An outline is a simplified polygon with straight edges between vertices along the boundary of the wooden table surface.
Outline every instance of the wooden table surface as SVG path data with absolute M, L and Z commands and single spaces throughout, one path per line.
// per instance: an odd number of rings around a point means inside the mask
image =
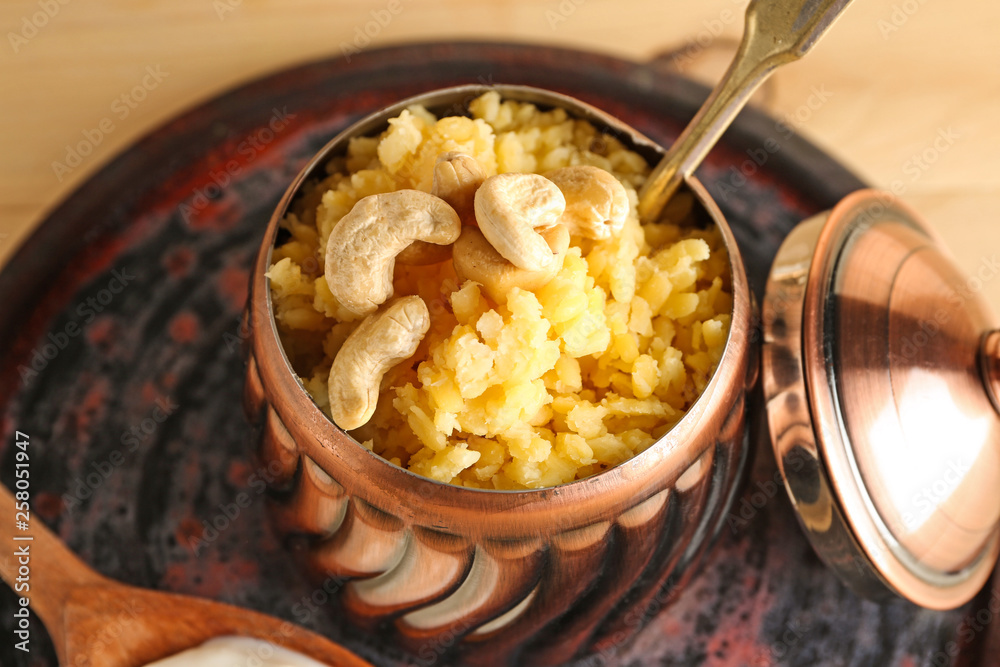
M 682 72 L 705 81 L 718 78 L 742 30 L 743 0 L 492 0 L 484 3 L 459 0 L 5 0 L 0 6 L 0 23 L 5 37 L 0 52 L 0 263 L 4 262 L 45 213 L 116 153 L 168 118 L 239 83 L 295 63 L 401 41 L 452 38 L 479 38 L 553 43 L 639 59 L 688 45 L 668 61 Z M 756 100 L 878 187 L 895 187 L 939 230 L 966 272 L 981 274 L 985 297 L 1000 310 L 1000 174 L 1000 126 L 996 119 L 1000 106 L 1000 4 L 961 0 L 859 0 L 808 58 L 778 72 Z

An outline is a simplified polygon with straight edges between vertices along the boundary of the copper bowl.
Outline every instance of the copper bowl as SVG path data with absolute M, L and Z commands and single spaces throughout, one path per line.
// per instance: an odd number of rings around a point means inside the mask
M 730 228 L 702 185 L 692 177 L 685 184 L 696 200 L 696 218 L 721 229 L 730 258 L 734 304 L 731 329 L 721 363 L 703 394 L 677 425 L 643 453 L 603 473 L 554 488 L 511 492 L 468 489 L 432 481 L 386 462 L 339 429 L 315 405 L 289 365 L 276 330 L 266 273 L 281 219 L 304 181 L 345 149 L 349 137 L 377 134 L 409 104 L 419 103 L 444 116 L 463 112 L 474 97 L 496 89 L 505 98 L 562 108 L 608 132 L 655 164 L 664 150 L 618 120 L 570 97 L 520 86 L 460 86 L 419 95 L 371 115 L 336 136 L 308 164 L 289 187 L 270 220 L 253 270 L 247 314 L 249 331 L 245 410 L 260 431 L 258 456 L 274 477 L 279 531 L 307 535 L 306 564 L 318 581 L 337 580 L 336 596 L 350 618 L 425 661 L 453 651 L 470 664 L 558 664 L 583 653 L 610 651 L 625 641 L 676 595 L 693 572 L 730 506 L 747 457 L 744 424 L 746 397 L 757 376 L 757 351 L 750 339 L 753 305 L 741 257 Z

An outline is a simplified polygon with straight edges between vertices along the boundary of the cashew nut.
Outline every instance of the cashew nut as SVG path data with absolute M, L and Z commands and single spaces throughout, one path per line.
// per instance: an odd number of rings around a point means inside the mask
M 517 173 L 505 173 L 488 178 L 476 192 L 474 204 L 476 217 L 483 234 L 502 256 L 519 268 L 535 271 L 545 270 L 555 259 L 554 254 L 537 230 L 552 227 L 558 223 L 566 205 L 564 195 L 553 182 L 537 174 Z
M 556 259 L 545 268 L 537 271 L 519 268 L 501 256 L 478 228 L 464 226 L 459 239 L 454 243 L 453 258 L 456 273 L 460 280 L 473 280 L 481 284 L 489 297 L 498 304 L 505 304 L 510 291 L 515 287 L 530 290 L 539 289 L 548 283 L 562 267 L 564 257 L 569 246 L 570 235 L 565 225 L 559 224 L 540 233 Z
M 378 401 L 382 377 L 391 367 L 413 355 L 430 325 L 429 310 L 420 296 L 407 296 L 393 301 L 376 313 L 368 316 L 348 337 L 334 359 L 329 375 L 328 388 L 331 415 L 334 422 L 344 430 L 352 430 L 366 424 L 373 415 Z
M 362 198 L 335 226 L 328 240 L 325 261 L 325 278 L 334 297 L 346 309 L 359 316 L 370 314 L 393 294 L 393 273 L 396 256 L 415 239 L 447 246 L 456 240 L 461 230 L 461 221 L 453 208 L 440 198 L 418 190 L 400 190 Z
M 446 152 L 438 156 L 434 170 L 431 194 L 440 197 L 455 209 L 464 225 L 475 225 L 474 200 L 475 193 L 486 177 L 479 163 L 469 155 L 458 152 Z M 439 263 L 451 257 L 451 247 L 444 245 L 439 245 L 422 241 L 415 241 L 397 255 L 396 262 L 407 265 L 425 265 Z
M 612 174 L 596 166 L 579 165 L 552 170 L 544 175 L 557 185 L 566 199 L 566 206 L 561 221 L 569 226 L 570 234 L 597 240 L 608 240 L 622 229 L 629 211 L 629 200 L 625 188 Z
M 486 179 L 486 175 L 477 160 L 466 154 L 458 152 L 446 152 L 438 156 L 433 173 L 432 194 L 440 197 L 452 206 L 460 216 L 464 225 L 476 225 L 474 206 L 474 200 L 476 192 Z

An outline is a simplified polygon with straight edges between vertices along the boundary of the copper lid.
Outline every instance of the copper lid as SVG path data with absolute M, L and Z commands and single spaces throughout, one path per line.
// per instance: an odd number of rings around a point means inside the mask
M 803 222 L 786 238 L 772 266 L 763 307 L 763 377 L 769 425 L 778 465 L 801 523 L 818 554 L 857 592 L 875 598 L 890 590 L 926 608 L 953 608 L 970 600 L 990 576 L 1000 550 L 1000 352 L 999 321 L 977 293 L 998 268 L 985 262 L 980 276 L 964 277 L 955 267 L 937 238 L 910 210 L 888 194 L 868 190 L 853 193 L 829 212 Z

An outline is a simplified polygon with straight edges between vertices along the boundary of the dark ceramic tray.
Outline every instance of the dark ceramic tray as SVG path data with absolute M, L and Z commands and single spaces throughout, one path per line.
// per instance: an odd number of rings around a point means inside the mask
M 266 470 L 254 469 L 249 432 L 240 407 L 243 372 L 240 320 L 251 262 L 272 209 L 300 167 L 343 126 L 389 103 L 426 90 L 461 83 L 519 83 L 566 92 L 611 113 L 663 144 L 669 144 L 708 92 L 659 66 L 543 46 L 471 43 L 413 44 L 364 52 L 283 71 L 232 90 L 161 127 L 106 165 L 48 216 L 0 274 L 0 419 L 0 480 L 12 487 L 15 429 L 30 435 L 32 510 L 95 570 L 126 583 L 218 599 L 299 622 L 337 640 L 378 665 L 400 665 L 399 657 L 343 623 L 324 590 L 308 584 L 294 565 L 296 544 L 281 544 L 267 521 Z M 702 571 L 677 598 L 666 602 L 636 639 L 586 664 L 763 666 L 776 665 L 994 665 L 1000 663 L 1000 626 L 992 621 L 1000 602 L 988 589 L 963 609 L 942 613 L 921 610 L 899 599 L 880 605 L 858 599 L 821 564 L 802 535 L 777 476 L 769 446 L 755 450 L 752 473 Z M 698 173 L 733 226 L 758 297 L 777 246 L 793 225 L 864 184 L 775 119 L 750 111 L 744 112 Z M 0 664 L 15 666 L 57 664 L 40 622 L 35 618 L 30 656 L 0 640 Z M 0 586 L 0 632 L 11 638 L 15 597 Z M 448 664 L 447 646 L 418 662 Z

